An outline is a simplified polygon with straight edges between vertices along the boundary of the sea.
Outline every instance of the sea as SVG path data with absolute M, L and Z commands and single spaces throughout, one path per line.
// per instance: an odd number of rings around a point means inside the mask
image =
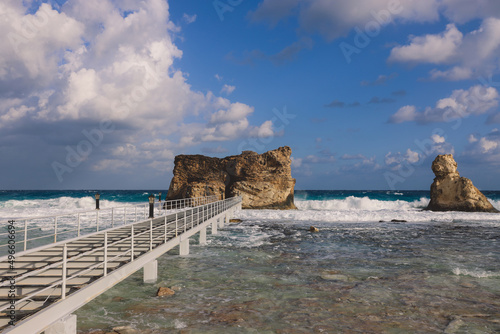
M 500 333 L 500 214 L 425 211 L 429 198 L 429 191 L 320 191 L 300 190 L 295 192 L 295 203 L 299 210 L 244 210 L 235 213 L 234 217 L 242 221 L 228 224 L 216 234 L 207 236 L 208 245 L 199 246 L 195 236 L 191 242 L 190 255 L 181 257 L 175 249 L 159 258 L 159 278 L 157 284 L 144 284 L 140 270 L 78 310 L 78 333 L 102 333 L 113 330 L 134 333 L 415 333 Z M 0 191 L 0 220 L 18 217 L 44 216 L 95 208 L 94 191 Z M 158 190 L 101 191 L 101 208 L 147 202 L 148 194 L 160 195 Z M 500 209 L 500 191 L 484 191 L 495 208 Z M 176 292 L 171 297 L 155 297 L 159 287 L 169 287 Z M 316 227 L 319 232 L 310 232 L 310 226 Z

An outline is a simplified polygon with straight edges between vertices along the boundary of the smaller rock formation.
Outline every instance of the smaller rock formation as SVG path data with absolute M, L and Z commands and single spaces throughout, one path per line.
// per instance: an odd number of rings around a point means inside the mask
M 166 296 L 170 296 L 175 294 L 175 291 L 167 287 L 160 287 L 157 292 L 157 296 L 160 297 Z
M 478 212 L 498 212 L 481 192 L 473 185 L 471 180 L 460 176 L 457 170 L 457 164 L 451 154 L 445 155 L 438 155 L 432 164 L 432 169 L 435 175 L 434 181 L 431 187 L 430 202 L 427 209 L 434 211 L 455 211 Z

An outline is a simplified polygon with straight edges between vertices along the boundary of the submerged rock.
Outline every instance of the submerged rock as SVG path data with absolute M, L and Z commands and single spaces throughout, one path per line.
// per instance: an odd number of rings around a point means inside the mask
M 309 231 L 314 233 L 319 232 L 319 229 L 313 226 L 311 226 L 309 230 Z
M 434 211 L 456 211 L 479 212 L 498 212 L 481 192 L 473 185 L 471 180 L 460 176 L 457 170 L 457 164 L 451 154 L 445 155 L 438 155 L 432 164 L 432 169 L 436 177 L 431 186 L 431 199 L 427 209 Z
M 345 275 L 339 274 L 331 274 L 325 273 L 320 276 L 323 280 L 340 281 L 346 282 L 350 281 L 349 277 Z
M 175 294 L 175 291 L 169 288 L 165 287 L 160 287 L 157 292 L 157 296 L 160 297 L 166 296 L 170 296 Z
M 444 331 L 445 334 L 450 334 L 457 333 L 460 329 L 462 327 L 466 324 L 465 323 L 460 317 L 455 317 L 455 318 L 451 320 L 447 326 Z
M 174 173 L 167 196 L 168 200 L 184 198 L 191 198 L 215 195 L 220 199 L 236 196 L 243 196 L 242 207 L 248 209 L 296 209 L 294 202 L 294 190 L 295 180 L 291 175 L 291 148 L 286 146 L 261 154 L 250 151 L 245 151 L 240 155 L 227 157 L 222 159 L 208 157 L 200 155 L 182 155 L 176 156 L 175 161 Z
M 325 271 L 321 273 L 320 277 L 324 280 L 333 281 L 338 281 L 347 282 L 351 280 L 349 276 L 342 274 L 338 271 L 334 270 L 328 270 L 330 271 Z
M 115 332 L 119 334 L 139 334 L 139 331 L 136 330 L 129 326 L 117 326 L 119 327 L 114 327 L 112 330 Z

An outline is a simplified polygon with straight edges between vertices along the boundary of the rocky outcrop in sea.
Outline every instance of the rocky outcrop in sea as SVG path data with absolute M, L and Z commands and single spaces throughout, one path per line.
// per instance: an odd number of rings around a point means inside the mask
M 286 146 L 262 154 L 258 154 L 252 151 L 245 151 L 240 155 L 226 157 L 221 159 L 198 155 L 178 155 L 175 159 L 174 173 L 167 196 L 168 200 L 174 199 L 199 197 L 215 195 L 220 199 L 236 196 L 243 196 L 242 208 L 251 209 L 296 209 L 294 202 L 294 190 L 295 180 L 291 175 L 291 155 L 292 151 L 290 147 Z
M 438 155 L 432 164 L 432 169 L 435 175 L 434 181 L 431 186 L 431 191 L 430 195 L 431 199 L 427 209 L 434 211 L 456 211 L 479 212 L 498 212 L 481 192 L 475 187 L 470 179 L 460 176 L 457 170 L 457 164 L 452 155 L 449 154 L 445 155 Z

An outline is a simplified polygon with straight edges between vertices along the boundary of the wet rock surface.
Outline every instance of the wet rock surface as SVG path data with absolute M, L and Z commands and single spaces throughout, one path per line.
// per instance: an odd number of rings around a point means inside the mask
M 167 296 L 171 296 L 175 294 L 175 292 L 174 290 L 167 287 L 159 287 L 158 292 L 157 290 L 156 296 L 161 297 Z

